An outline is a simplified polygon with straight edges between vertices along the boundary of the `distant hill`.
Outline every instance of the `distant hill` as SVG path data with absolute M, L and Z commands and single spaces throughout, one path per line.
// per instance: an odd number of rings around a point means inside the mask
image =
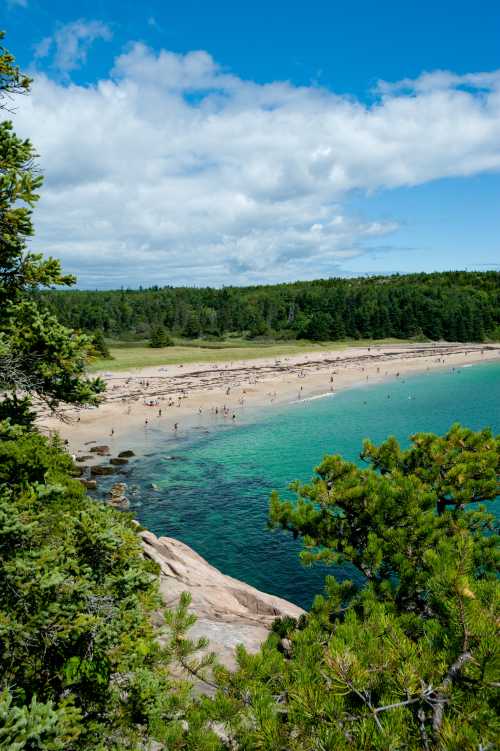
M 107 338 L 147 339 L 155 327 L 163 327 L 175 336 L 189 338 L 222 338 L 232 333 L 249 338 L 267 337 L 277 339 L 339 340 L 345 338 L 424 338 L 454 341 L 479 341 L 500 336 L 500 271 L 474 272 L 458 271 L 439 273 L 380 276 L 364 278 L 335 278 L 271 285 L 214 288 L 176 287 L 159 287 L 105 291 L 47 291 L 40 294 L 41 300 L 58 315 L 59 319 L 69 326 L 88 331 L 102 331 Z

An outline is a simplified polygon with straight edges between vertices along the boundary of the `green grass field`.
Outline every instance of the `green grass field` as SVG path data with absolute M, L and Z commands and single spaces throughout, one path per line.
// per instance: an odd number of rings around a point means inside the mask
M 141 343 L 115 343 L 110 345 L 110 350 L 113 360 L 96 360 L 88 368 L 89 372 L 104 371 L 117 371 L 150 366 L 196 363 L 209 363 L 282 356 L 318 352 L 326 349 L 333 350 L 343 350 L 349 347 L 361 347 L 374 345 L 409 343 L 405 340 L 391 339 L 381 340 L 360 340 L 312 343 L 307 341 L 279 342 L 262 343 L 243 340 L 233 340 L 222 342 L 208 342 L 201 344 L 193 343 L 158 349 L 152 348 Z

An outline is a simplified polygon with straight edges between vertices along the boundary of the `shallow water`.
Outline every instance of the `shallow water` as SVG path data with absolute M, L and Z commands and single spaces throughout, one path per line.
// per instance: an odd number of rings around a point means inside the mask
M 288 483 L 294 479 L 309 480 L 313 469 L 327 453 L 336 453 L 357 461 L 364 436 L 378 442 L 393 434 L 405 444 L 410 434 L 419 431 L 443 432 L 456 420 L 475 430 L 487 426 L 500 432 L 500 363 L 489 363 L 397 379 L 382 384 L 358 387 L 338 393 L 260 412 L 248 412 L 238 425 L 228 424 L 222 418 L 204 417 L 186 433 L 174 437 L 171 431 L 150 428 L 133 437 L 133 442 L 146 456 L 133 462 L 127 479 L 132 511 L 142 524 L 156 534 L 178 537 L 224 572 L 266 591 L 289 599 L 304 607 L 309 606 L 315 593 L 322 592 L 325 573 L 333 573 L 343 578 L 353 573 L 348 570 L 322 567 L 304 568 L 297 559 L 301 544 L 284 533 L 267 531 L 266 524 L 269 493 L 275 488 L 286 494 Z M 111 477 L 100 487 L 105 488 L 114 481 Z

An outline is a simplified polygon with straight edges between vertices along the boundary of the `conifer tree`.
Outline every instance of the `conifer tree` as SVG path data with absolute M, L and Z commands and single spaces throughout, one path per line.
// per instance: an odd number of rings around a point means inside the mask
M 164 326 L 154 326 L 151 331 L 149 343 L 150 347 L 155 348 L 161 348 L 169 346 L 173 346 L 174 343 Z
M 84 373 L 86 360 L 92 352 L 92 343 L 89 337 L 66 328 L 58 322 L 57 318 L 33 299 L 33 292 L 40 287 L 70 285 L 75 282 L 74 277 L 62 273 L 59 261 L 28 251 L 28 242 L 33 234 L 32 213 L 43 179 L 36 167 L 36 153 L 31 143 L 16 136 L 11 120 L 4 120 L 0 125 L 0 390 L 5 393 L 0 402 L 0 419 L 7 417 L 13 422 L 29 423 L 34 416 L 30 409 L 34 398 L 54 410 L 60 402 L 95 403 L 104 384 L 97 379 L 88 379 Z M 21 73 L 12 55 L 0 45 L 0 109 L 6 111 L 13 96 L 28 94 L 31 79 Z
M 279 624 L 261 653 L 253 657 L 240 648 L 238 673 L 219 672 L 224 689 L 217 703 L 231 730 L 236 747 L 271 751 L 363 750 L 448 751 L 452 749 L 495 749 L 499 733 L 498 713 L 499 661 L 498 629 L 500 600 L 498 574 L 498 539 L 495 519 L 474 502 L 494 499 L 498 492 L 500 441 L 487 430 L 476 433 L 456 425 L 443 437 L 430 434 L 416 434 L 409 449 L 402 450 L 394 438 L 377 447 L 366 441 L 361 457 L 370 465 L 364 469 L 337 456 L 326 457 L 310 484 L 293 483 L 296 501 L 271 498 L 270 522 L 304 539 L 303 561 L 349 565 L 351 582 L 328 577 L 325 596 L 317 596 L 310 613 L 297 624 L 289 619 Z

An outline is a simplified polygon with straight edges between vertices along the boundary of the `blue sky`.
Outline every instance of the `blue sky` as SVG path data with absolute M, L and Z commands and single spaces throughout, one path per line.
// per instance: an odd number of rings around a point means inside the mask
M 33 245 L 62 258 L 66 268 L 78 274 L 80 286 L 97 287 L 158 283 L 240 284 L 344 274 L 381 273 L 458 268 L 497 268 L 500 263 L 500 6 L 499 2 L 460 3 L 326 2 L 135 2 L 10 0 L 2 3 L 0 25 L 7 30 L 7 45 L 35 80 L 31 100 L 20 103 L 15 119 L 17 131 L 32 138 L 40 152 L 46 183 L 36 218 L 39 232 Z

